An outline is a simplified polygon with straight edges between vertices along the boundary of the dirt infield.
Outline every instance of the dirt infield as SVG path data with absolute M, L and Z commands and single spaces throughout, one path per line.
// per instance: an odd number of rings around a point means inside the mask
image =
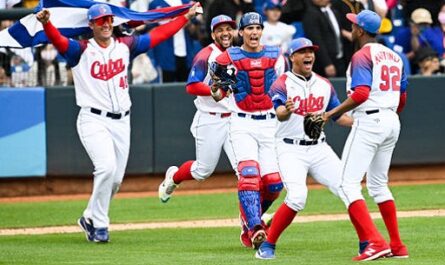
M 83 196 L 90 193 L 92 188 L 92 177 L 58 177 L 50 176 L 45 178 L 20 178 L 6 179 L 0 178 L 0 199 L 17 197 L 61 195 L 75 198 Z M 420 183 L 445 183 L 445 164 L 443 165 L 414 166 L 392 167 L 390 171 L 390 183 L 407 183 L 411 184 Z M 216 174 L 204 182 L 189 181 L 181 184 L 181 191 L 206 192 L 209 190 L 230 189 L 236 189 L 235 175 L 231 174 Z M 126 176 L 120 191 L 120 193 L 135 193 L 150 194 L 154 194 L 163 179 L 162 175 L 136 175 L 134 176 Z M 309 177 L 308 184 L 314 184 L 313 180 Z
M 112 224 L 110 227 L 110 231 L 117 231 L 136 230 L 149 229 L 172 228 L 200 228 L 223 227 L 239 227 L 239 218 L 234 219 L 204 220 L 183 221 L 175 222 L 132 223 L 126 224 Z M 58 226 L 56 227 L 27 228 L 15 229 L 0 229 L 0 236 L 15 235 L 34 235 L 49 234 L 72 233 L 82 232 L 78 226 Z M 338 221 L 349 220 L 348 214 L 334 214 L 332 215 L 321 215 L 299 216 L 294 219 L 293 223 L 302 223 L 328 221 Z M 398 211 L 398 218 L 417 217 L 441 217 L 445 216 L 445 209 L 437 209 L 435 210 L 409 211 Z M 372 219 L 380 219 L 380 213 L 372 213 Z

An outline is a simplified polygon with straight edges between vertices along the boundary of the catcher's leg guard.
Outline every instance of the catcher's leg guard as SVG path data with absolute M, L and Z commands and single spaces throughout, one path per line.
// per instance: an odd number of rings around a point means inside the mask
M 250 230 L 254 229 L 256 225 L 261 225 L 261 215 L 260 194 L 261 180 L 258 162 L 250 160 L 251 161 L 241 161 L 238 166 L 238 171 L 240 175 L 238 182 L 238 196 L 239 198 L 241 215 L 244 222 Z
M 261 195 L 261 201 L 262 213 L 265 213 L 267 210 L 272 204 L 279 196 L 283 188 L 283 184 L 281 180 L 280 174 L 277 172 L 269 174 L 263 176 L 262 180 Z

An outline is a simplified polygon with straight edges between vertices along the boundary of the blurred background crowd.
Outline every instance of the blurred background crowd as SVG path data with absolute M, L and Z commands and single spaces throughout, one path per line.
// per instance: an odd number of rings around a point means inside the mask
M 321 47 L 316 53 L 317 59 L 313 70 L 326 77 L 344 77 L 346 69 L 355 48 L 351 40 L 351 23 L 344 17 L 348 12 L 357 13 L 364 9 L 370 9 L 379 14 L 383 19 L 377 40 L 400 54 L 406 65 L 408 74 L 427 76 L 445 74 L 445 0 L 229 0 L 200 0 L 205 13 L 195 18 L 172 38 L 159 45 L 146 54 L 142 54 L 133 61 L 131 69 L 131 84 L 140 84 L 176 82 L 186 81 L 192 60 L 196 53 L 211 42 L 209 21 L 216 15 L 225 14 L 237 20 L 246 12 L 255 11 L 263 15 L 265 20 L 265 25 L 261 42 L 268 45 L 279 45 L 285 53 L 288 44 L 293 38 L 305 36 Z M 0 48 L 0 87 L 11 87 L 72 85 L 71 72 L 63 57 L 50 44 L 38 47 L 21 49 Z M 162 7 L 175 6 L 191 2 L 187 0 L 109 0 L 104 2 L 140 11 L 144 11 Z M 0 9 L 23 8 L 33 8 L 38 4 L 38 0 L 0 0 Z M 115 34 L 145 34 L 158 24 L 151 23 L 132 29 L 120 27 L 115 29 Z M 1 20 L 0 30 L 7 28 L 15 21 Z

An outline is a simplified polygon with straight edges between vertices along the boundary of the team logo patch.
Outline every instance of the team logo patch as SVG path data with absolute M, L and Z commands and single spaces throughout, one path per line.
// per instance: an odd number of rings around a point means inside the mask
M 101 62 L 97 61 L 93 62 L 91 66 L 90 72 L 92 77 L 98 79 L 106 81 L 112 78 L 118 74 L 124 71 L 126 67 L 124 63 L 122 58 L 121 58 L 114 61 L 111 59 L 105 64 L 101 64 Z
M 260 67 L 261 69 L 262 65 L 262 61 L 260 60 L 251 60 L 250 62 L 250 66 L 253 67 Z

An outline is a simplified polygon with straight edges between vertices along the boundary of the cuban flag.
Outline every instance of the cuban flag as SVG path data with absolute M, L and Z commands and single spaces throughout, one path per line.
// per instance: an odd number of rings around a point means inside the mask
M 9 28 L 0 32 L 0 47 L 22 48 L 34 46 L 49 42 L 43 30 L 41 23 L 36 19 L 35 14 L 44 8 L 48 9 L 50 13 L 50 20 L 55 27 L 66 37 L 75 37 L 87 33 L 91 30 L 88 25 L 87 14 L 88 8 L 93 5 L 99 3 L 106 4 L 106 3 L 87 0 L 40 0 L 39 4 L 34 11 L 34 13 L 23 17 Z M 115 17 L 113 25 L 116 26 L 130 21 L 134 22 L 143 21 L 155 21 L 173 18 L 185 13 L 194 3 L 172 7 L 162 8 L 145 12 L 139 12 L 109 4 Z

